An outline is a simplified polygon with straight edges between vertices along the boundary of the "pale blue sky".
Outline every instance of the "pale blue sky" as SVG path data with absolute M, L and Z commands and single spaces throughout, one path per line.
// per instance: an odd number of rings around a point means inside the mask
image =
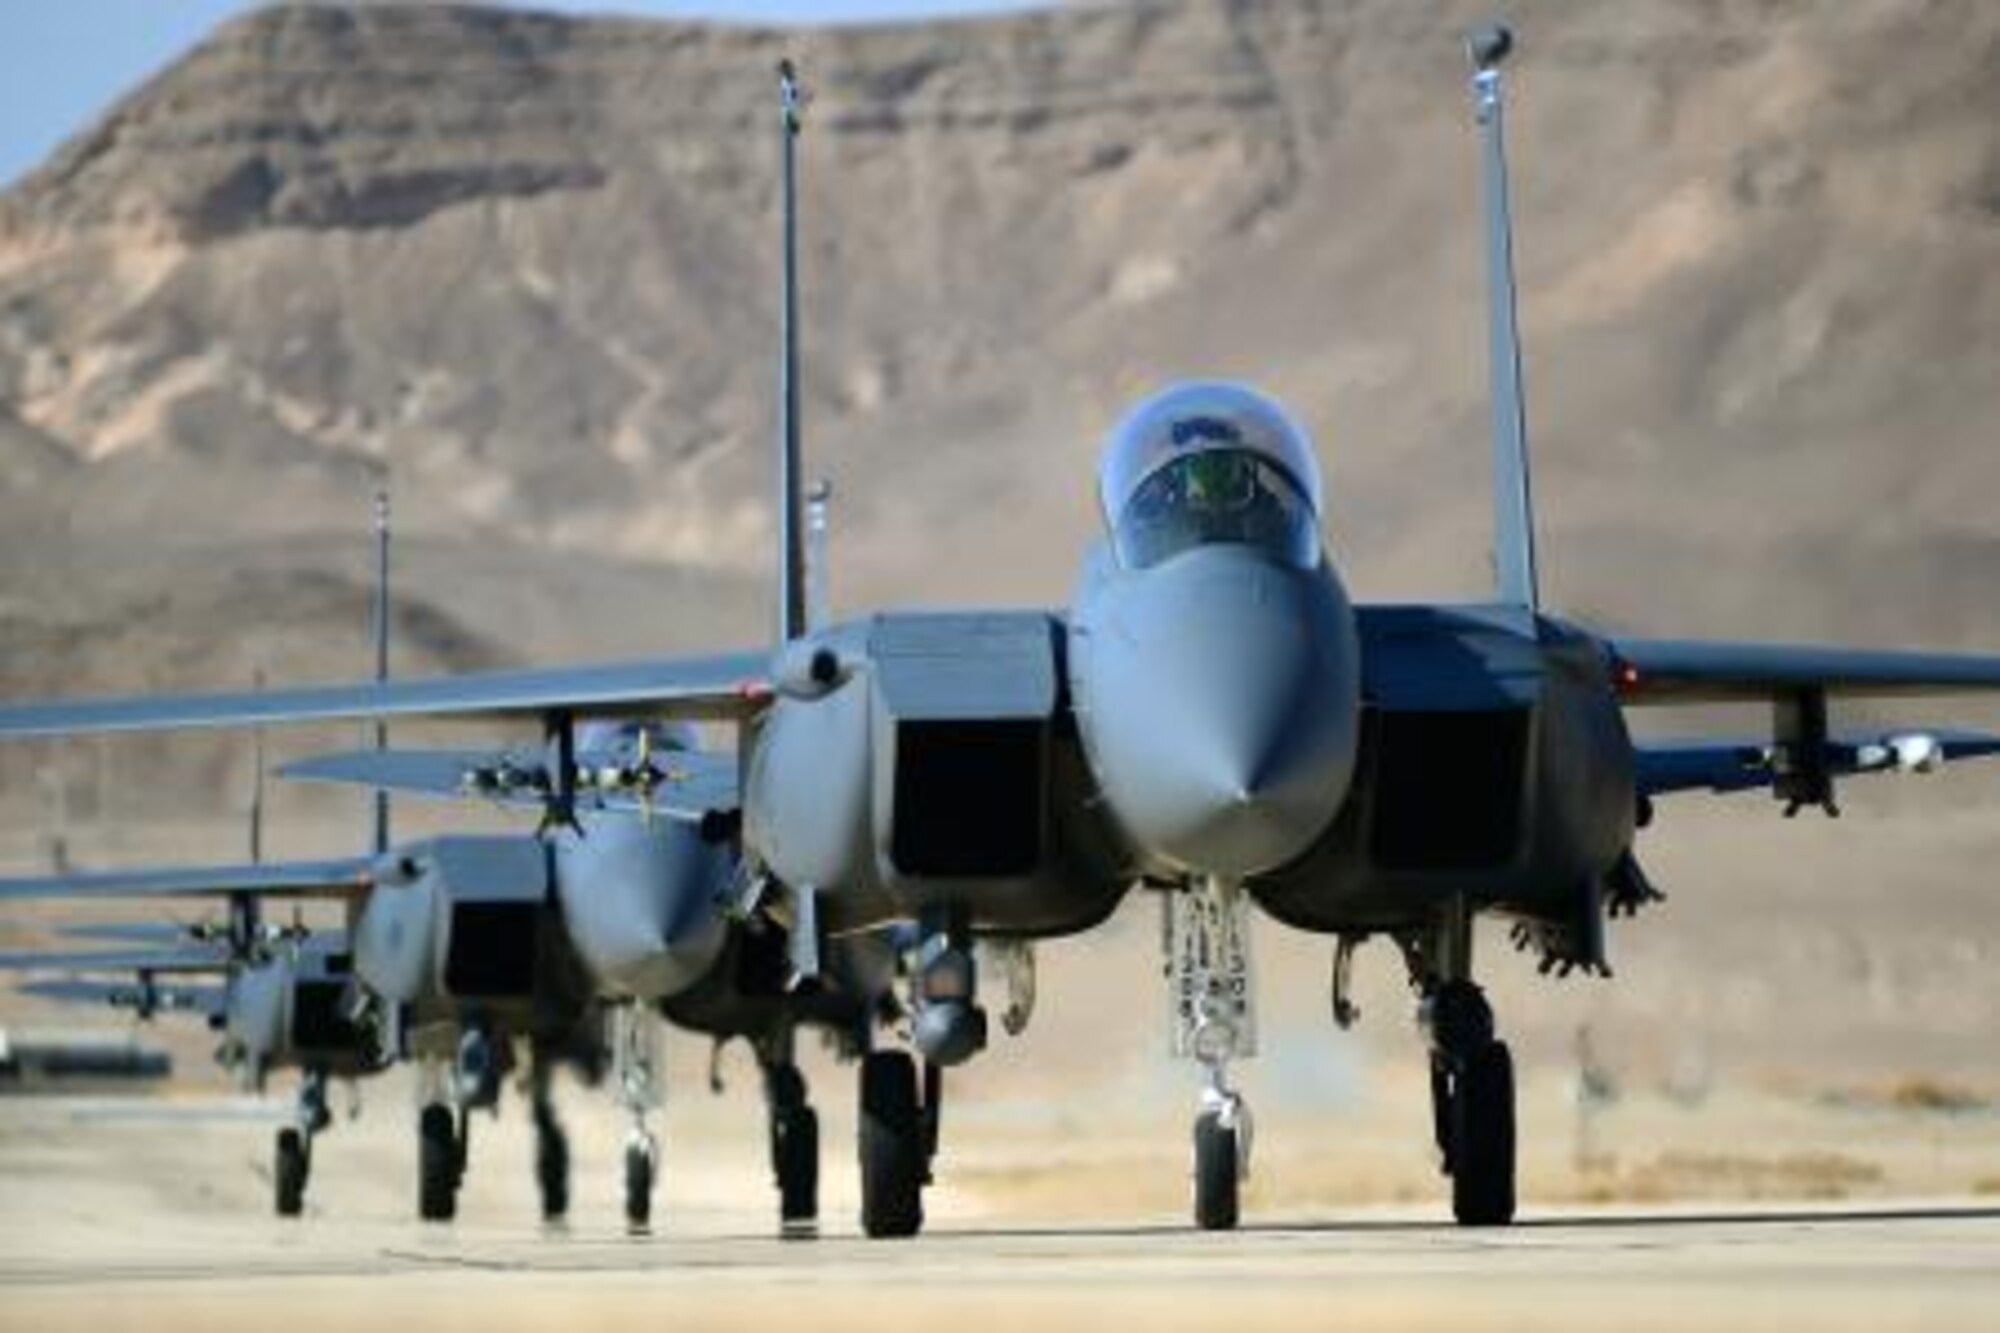
M 0 13 L 0 184 L 5 184 L 41 161 L 58 143 L 88 123 L 107 104 L 176 57 L 226 18 L 256 6 L 257 0 L 5 0 Z M 828 23 L 1034 8 L 1038 0 L 540 0 L 514 7 L 581 13 L 619 13 L 682 17 L 719 17 L 741 22 Z

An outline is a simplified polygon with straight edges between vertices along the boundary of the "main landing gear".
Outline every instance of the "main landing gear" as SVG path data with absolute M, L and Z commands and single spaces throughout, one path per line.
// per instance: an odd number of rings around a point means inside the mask
M 1440 1153 L 1441 1171 L 1451 1179 L 1454 1218 L 1464 1226 L 1498 1226 L 1512 1222 L 1516 1207 L 1516 1126 L 1513 1066 L 1509 1047 L 1495 1036 L 1493 1012 L 1483 992 L 1470 978 L 1470 916 L 1462 904 L 1447 910 L 1427 946 L 1405 938 L 1403 944 L 1413 983 L 1420 995 L 1419 1024 L 1429 1043 L 1433 1133 Z
M 1203 1230 L 1233 1230 L 1240 1218 L 1240 1187 L 1249 1175 L 1253 1128 L 1249 1107 L 1228 1082 L 1228 1061 L 1255 1055 L 1255 1019 L 1247 905 L 1238 886 L 1215 878 L 1165 895 L 1164 949 L 1173 1005 L 1172 1050 L 1174 1055 L 1195 1060 L 1203 1071 L 1203 1086 L 1193 1134 L 1194 1221 Z
M 536 1136 L 535 1171 L 541 1200 L 543 1220 L 548 1223 L 560 1222 L 567 1214 L 569 1203 L 570 1150 L 567 1136 L 557 1115 L 552 1094 L 553 1062 L 545 1051 L 534 1052 L 530 1075 L 531 1112 Z
M 418 1126 L 419 1146 L 419 1216 L 426 1221 L 450 1221 L 455 1217 L 457 1194 L 464 1177 L 469 1147 L 469 1113 L 455 1111 L 451 1104 L 441 1101 L 429 1101 L 420 1110 Z
M 275 1212 L 279 1217 L 295 1217 L 302 1213 L 310 1171 L 312 1141 L 316 1134 L 329 1126 L 331 1120 L 326 1101 L 326 1072 L 322 1069 L 308 1069 L 302 1079 L 298 1096 L 296 1124 L 279 1130 L 276 1137 L 273 1170 Z
M 759 1052 L 769 1119 L 769 1147 L 773 1174 L 779 1195 L 781 1235 L 806 1238 L 817 1233 L 819 1156 L 819 1124 L 816 1110 L 809 1104 L 806 1084 L 791 1055 L 791 1033 L 786 1033 L 779 1050 Z
M 424 1221 L 449 1221 L 455 1217 L 457 1198 L 469 1157 L 471 1111 L 497 1107 L 502 1081 L 513 1058 L 510 1046 L 495 1038 L 487 1022 L 477 1017 L 464 1023 L 447 1070 L 435 1059 L 425 1059 L 418 1126 L 418 1214 Z
M 916 1062 L 909 1053 L 898 1050 L 868 1052 L 861 1065 L 859 1147 L 861 1174 L 861 1225 L 871 1239 L 915 1236 L 923 1222 L 922 1191 L 930 1176 L 930 1161 L 935 1149 L 942 1082 L 937 1066 L 926 1064 L 921 1097 Z

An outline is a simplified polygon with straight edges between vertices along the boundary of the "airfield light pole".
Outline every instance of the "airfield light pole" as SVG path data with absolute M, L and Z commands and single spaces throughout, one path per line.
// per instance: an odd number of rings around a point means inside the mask
M 1489 340 L 1495 484 L 1494 562 L 1498 592 L 1504 601 L 1536 612 L 1539 606 L 1530 476 L 1527 457 L 1523 373 L 1519 347 L 1500 66 L 1514 46 L 1511 31 L 1494 23 L 1474 30 L 1465 41 L 1473 67 L 1472 92 L 1481 141 L 1490 314 Z
M 801 637 L 806 627 L 806 599 L 801 566 L 803 530 L 799 484 L 800 456 L 800 416 L 796 174 L 795 157 L 804 97 L 789 58 L 778 65 L 781 118 L 781 241 L 782 252 L 780 338 L 780 527 L 781 559 L 778 588 L 780 644 Z

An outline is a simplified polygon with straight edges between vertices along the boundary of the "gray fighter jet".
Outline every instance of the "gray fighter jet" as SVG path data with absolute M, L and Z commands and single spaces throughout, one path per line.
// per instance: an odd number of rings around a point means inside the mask
M 1003 975 L 1018 1003 L 1033 981 L 1023 941 L 1089 930 L 1141 883 L 1167 902 L 1177 1044 L 1208 1072 L 1195 1129 L 1195 1218 L 1204 1228 L 1234 1225 L 1251 1128 L 1225 1067 L 1256 1044 L 1245 914 L 1252 903 L 1288 925 L 1334 937 L 1337 1010 L 1354 946 L 1375 935 L 1401 946 L 1432 1050 L 1432 1124 L 1462 1224 L 1504 1224 L 1515 1214 L 1513 1066 L 1473 970 L 1473 919 L 1500 912 L 1550 969 L 1605 969 L 1605 919 L 1657 899 L 1632 850 L 1658 790 L 1767 786 L 1787 809 L 1835 808 L 1836 779 L 1853 772 L 1928 768 L 1950 748 L 1930 733 L 1844 739 L 1829 724 L 1837 700 L 2000 689 L 2000 657 L 1607 637 L 1543 610 L 1537 588 L 1502 139 L 1500 66 L 1511 39 L 1495 27 L 1471 38 L 1473 105 L 1484 169 L 1491 298 L 1497 590 L 1486 605 L 1366 605 L 1351 601 L 1321 542 L 1319 471 L 1310 435 L 1275 402 L 1236 384 L 1181 384 L 1145 400 L 1109 435 L 1098 480 L 1107 538 L 1088 553 L 1068 612 L 885 612 L 811 631 L 804 613 L 797 377 L 794 159 L 800 107 L 790 67 L 781 69 L 783 306 L 777 642 L 728 655 L 268 693 L 35 704 L 0 710 L 0 736 L 415 716 L 540 720 L 552 759 L 539 799 L 557 825 L 572 820 L 585 782 L 575 740 L 581 722 L 639 718 L 727 723 L 738 735 L 740 782 L 707 822 L 740 838 L 739 913 L 783 928 L 797 978 L 821 974 L 828 940 L 900 922 L 912 940 L 912 1053 L 890 1042 L 866 1055 L 861 1078 L 863 1228 L 877 1236 L 918 1230 L 945 1068 L 970 1058 L 987 1040 L 972 944 L 979 936 L 1010 943 Z M 1770 734 L 1657 753 L 1631 739 L 1630 711 L 1708 701 L 1760 701 L 1771 706 Z M 457 873 L 446 857 L 412 875 L 434 912 L 477 913 L 490 879 Z
M 559 1218 L 568 1208 L 568 1147 L 549 1092 L 554 1064 L 569 1061 L 595 1082 L 608 1064 L 613 1088 L 632 1118 L 625 1163 L 625 1216 L 635 1226 L 649 1222 L 659 1149 L 645 1119 L 659 1092 L 653 1009 L 687 1030 L 751 1043 L 763 1074 L 782 1223 L 793 1232 L 811 1225 L 817 1216 L 818 1122 L 793 1056 L 797 1028 L 816 1025 L 847 1046 L 890 1004 L 895 954 L 880 937 L 843 942 L 825 986 L 791 989 L 781 932 L 730 919 L 723 909 L 737 869 L 725 835 L 690 813 L 722 803 L 734 786 L 734 759 L 698 753 L 690 728 L 662 723 L 608 722 L 583 727 L 569 762 L 591 779 L 560 822 L 546 818 L 538 833 L 441 837 L 392 847 L 385 794 L 392 790 L 477 797 L 541 809 L 552 757 L 490 752 L 390 751 L 378 726 L 373 749 L 296 763 L 281 772 L 320 781 L 358 777 L 376 790 L 368 856 L 271 864 L 261 860 L 261 757 L 251 803 L 249 863 L 0 880 L 0 898 L 226 898 L 231 915 L 222 927 L 92 927 L 154 949 L 0 955 L 0 969 L 133 974 L 134 981 L 67 980 L 32 984 L 39 993 L 140 1008 L 197 1007 L 227 1034 L 221 1054 L 259 1088 L 270 1069 L 287 1064 L 302 1070 L 298 1124 L 279 1133 L 273 1172 L 280 1215 L 301 1210 L 313 1135 L 327 1124 L 325 1089 L 329 1075 L 353 1077 L 410 1057 L 424 1070 L 426 1103 L 419 1117 L 419 1214 L 432 1220 L 452 1217 L 467 1158 L 472 1110 L 496 1107 L 518 1043 L 525 1044 L 544 1214 Z M 337 942 L 262 923 L 266 898 L 326 898 L 347 904 L 347 933 Z M 377 499 L 376 679 L 386 681 L 388 541 L 385 500 Z M 221 988 L 163 987 L 161 977 L 188 972 L 226 975 Z
M 288 928 L 262 929 L 254 919 L 254 899 L 238 896 L 228 929 L 184 931 L 173 946 L 65 953 L 27 952 L 0 955 L 0 970 L 64 975 L 28 981 L 20 989 L 45 998 L 126 1009 L 145 1021 L 161 1014 L 193 1013 L 223 1036 L 215 1057 L 224 1067 L 238 1071 L 246 1088 L 261 1092 L 272 1072 L 296 1068 L 300 1078 L 294 1122 L 277 1132 L 272 1174 L 275 1209 L 281 1217 L 302 1213 L 314 1138 L 332 1123 L 327 1094 L 329 1079 L 353 1080 L 388 1067 L 387 1056 L 349 1016 L 350 958 L 341 940 Z

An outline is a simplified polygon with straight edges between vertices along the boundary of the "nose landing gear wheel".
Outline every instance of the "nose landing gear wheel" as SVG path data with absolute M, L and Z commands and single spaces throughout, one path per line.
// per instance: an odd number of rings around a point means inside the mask
M 297 1128 L 286 1128 L 279 1131 L 276 1137 L 274 1168 L 275 1207 L 278 1217 L 293 1217 L 301 1215 L 309 1171 L 309 1160 L 303 1136 Z
M 1516 1131 L 1513 1069 L 1509 1049 L 1504 1042 L 1493 1041 L 1469 1058 L 1457 1077 L 1449 1105 L 1451 1145 L 1447 1158 L 1451 1169 L 1454 1217 L 1463 1226 L 1496 1226 L 1511 1223 L 1516 1207 L 1515 1178 Z
M 626 1147 L 624 1170 L 624 1209 L 628 1226 L 637 1229 L 644 1229 L 650 1222 L 652 1192 L 656 1181 L 657 1169 L 655 1157 L 656 1151 L 650 1142 L 634 1141 Z
M 1195 1223 L 1202 1230 L 1230 1230 L 1237 1227 L 1240 1215 L 1239 1196 L 1240 1168 L 1237 1134 L 1233 1127 L 1224 1123 L 1219 1112 L 1205 1111 L 1197 1118 L 1194 1133 L 1195 1165 Z
M 419 1215 L 425 1221 L 450 1221 L 455 1215 L 457 1190 L 463 1175 L 465 1157 L 454 1123 L 454 1115 L 450 1107 L 441 1103 L 433 1103 L 423 1107 L 419 1122 Z
M 917 1098 L 917 1075 L 912 1057 L 902 1051 L 877 1051 L 865 1056 L 861 1071 L 861 1110 L 859 1139 L 862 1195 L 861 1221 L 864 1234 L 874 1238 L 913 1236 L 920 1230 L 923 1221 L 922 1188 L 927 1169 L 923 1115 Z

